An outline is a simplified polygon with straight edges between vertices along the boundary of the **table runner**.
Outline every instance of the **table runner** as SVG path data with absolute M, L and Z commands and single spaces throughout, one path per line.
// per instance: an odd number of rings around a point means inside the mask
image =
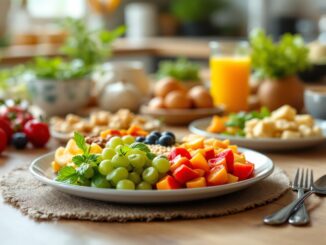
M 167 220 L 178 219 L 192 219 L 214 217 L 232 214 L 267 204 L 277 199 L 289 189 L 289 179 L 283 170 L 277 167 L 269 177 L 258 183 L 244 190 L 223 196 L 204 200 L 188 202 L 167 204 L 144 205 L 134 204 L 118 204 L 85 199 L 60 192 L 36 180 L 29 172 L 27 167 L 22 167 L 14 170 L 3 176 L 0 182 L 0 188 L 5 201 L 13 206 L 17 207 L 21 212 L 36 220 L 48 220 L 69 219 L 99 221 L 116 222 L 139 221 Z

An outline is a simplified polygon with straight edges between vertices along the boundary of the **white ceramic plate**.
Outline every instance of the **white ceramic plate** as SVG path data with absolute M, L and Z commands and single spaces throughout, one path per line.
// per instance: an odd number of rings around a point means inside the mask
M 272 173 L 274 166 L 272 160 L 264 155 L 254 151 L 243 148 L 238 149 L 244 153 L 249 161 L 255 163 L 255 175 L 250 179 L 235 183 L 218 186 L 206 187 L 194 189 L 162 190 L 163 191 L 153 190 L 136 190 L 132 191 L 126 190 L 104 189 L 70 185 L 58 182 L 53 180 L 55 176 L 51 169 L 51 163 L 54 158 L 54 154 L 53 152 L 40 157 L 33 161 L 30 167 L 31 173 L 40 181 L 60 191 L 70 194 L 91 199 L 114 202 L 125 203 L 157 203 L 176 202 L 196 200 L 201 199 L 220 196 L 246 188 L 263 179 L 270 175 Z
M 288 140 L 272 138 L 258 139 L 250 139 L 242 137 L 230 136 L 212 133 L 206 131 L 206 129 L 209 125 L 211 121 L 211 117 L 205 118 L 194 121 L 189 125 L 189 130 L 193 133 L 207 137 L 212 137 L 222 139 L 230 139 L 232 143 L 240 146 L 249 148 L 257 150 L 274 151 L 278 151 L 291 150 L 312 147 L 318 145 L 322 143 L 326 140 L 326 121 L 316 119 L 315 122 L 318 126 L 322 128 L 323 132 L 323 136 L 319 137 L 314 137 L 295 139 L 288 139 Z

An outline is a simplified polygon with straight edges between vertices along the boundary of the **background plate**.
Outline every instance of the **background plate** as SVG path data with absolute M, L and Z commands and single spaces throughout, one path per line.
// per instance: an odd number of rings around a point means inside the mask
M 207 198 L 220 196 L 246 188 L 263 179 L 270 175 L 273 171 L 274 166 L 272 160 L 263 154 L 243 148 L 239 148 L 239 151 L 243 152 L 249 161 L 255 163 L 255 175 L 253 178 L 235 183 L 216 186 L 192 189 L 164 190 L 160 191 L 154 190 L 136 190 L 132 191 L 126 190 L 104 189 L 70 185 L 58 182 L 53 180 L 55 176 L 51 169 L 51 163 L 54 158 L 54 152 L 42 156 L 33 161 L 30 167 L 31 173 L 39 180 L 45 184 L 49 185 L 58 190 L 70 194 L 91 199 L 114 202 L 125 203 L 155 203 L 178 202 L 196 200 Z
M 224 110 L 222 109 L 224 108 L 217 107 L 213 108 L 191 109 L 154 109 L 156 110 L 151 109 L 146 106 L 142 106 L 140 110 L 141 114 L 147 115 L 158 119 L 167 124 L 174 125 L 187 125 L 194 120 L 205 117 L 215 115 L 221 115 Z
M 249 148 L 257 150 L 274 151 L 281 151 L 298 149 L 316 146 L 322 143 L 326 140 L 326 121 L 316 119 L 315 123 L 322 128 L 323 132 L 323 137 L 315 137 L 295 139 L 288 139 L 288 140 L 273 138 L 250 139 L 242 137 L 231 136 L 212 133 L 206 131 L 206 129 L 209 125 L 211 121 L 211 117 L 207 118 L 199 119 L 193 122 L 189 126 L 189 130 L 193 133 L 207 137 L 219 138 L 223 140 L 226 139 L 230 139 L 232 143 L 240 146 Z

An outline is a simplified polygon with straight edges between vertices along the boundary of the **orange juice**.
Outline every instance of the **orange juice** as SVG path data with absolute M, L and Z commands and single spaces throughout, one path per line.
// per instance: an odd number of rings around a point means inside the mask
M 248 109 L 249 85 L 250 65 L 250 57 L 234 56 L 212 56 L 210 59 L 211 81 L 211 94 L 214 100 L 214 105 L 224 105 L 228 112 L 236 112 Z

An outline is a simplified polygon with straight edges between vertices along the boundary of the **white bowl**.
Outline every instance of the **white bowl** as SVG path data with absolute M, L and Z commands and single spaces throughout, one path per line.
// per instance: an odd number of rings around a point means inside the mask
M 90 98 L 91 85 L 91 81 L 88 79 L 81 79 L 61 81 L 54 80 L 38 79 L 32 79 L 28 84 L 29 90 L 32 96 L 32 100 L 35 105 L 42 109 L 47 116 L 53 116 L 55 115 L 62 116 L 76 111 L 87 104 Z

